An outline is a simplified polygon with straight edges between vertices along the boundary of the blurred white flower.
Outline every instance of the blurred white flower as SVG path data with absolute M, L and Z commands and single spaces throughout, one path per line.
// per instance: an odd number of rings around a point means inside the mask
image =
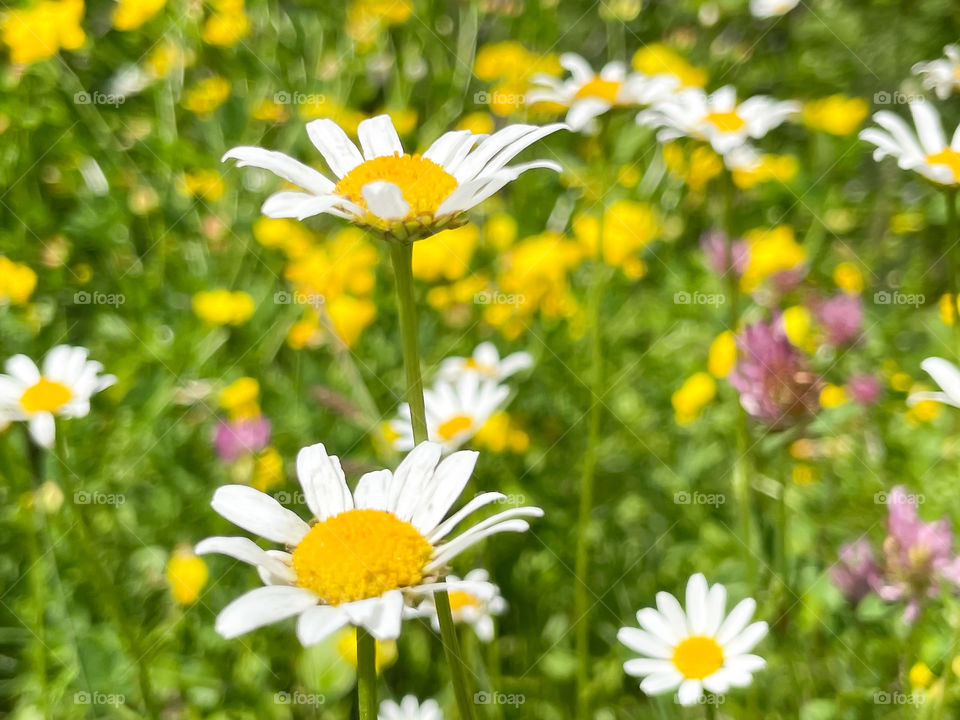
M 799 4 L 799 0 L 750 0 L 750 11 L 753 16 L 762 19 L 784 15 L 795 8 Z
M 507 610 L 507 602 L 502 596 L 497 585 L 489 581 L 489 575 L 485 569 L 474 569 L 466 574 L 463 580 L 453 575 L 448 575 L 446 580 L 449 590 L 449 600 L 454 622 L 470 625 L 480 640 L 489 643 L 494 637 L 494 626 L 493 617 L 501 615 Z M 439 621 L 432 595 L 412 613 L 417 616 L 430 618 L 434 629 L 440 631 Z
M 324 212 L 405 240 L 422 238 L 456 224 L 464 212 L 482 202 L 527 170 L 540 167 L 560 171 L 560 165 L 550 160 L 536 160 L 510 166 L 506 164 L 533 143 L 567 126 L 561 123 L 542 126 L 513 124 L 487 137 L 463 129 L 442 134 L 423 154 L 406 154 L 390 116 L 382 115 L 360 122 L 357 132 L 361 149 L 331 119 L 317 119 L 305 126 L 310 140 L 322 154 L 337 181 L 333 181 L 315 169 L 284 154 L 253 146 L 239 146 L 228 151 L 221 159 L 236 159 L 239 167 L 252 166 L 268 170 L 304 191 L 281 190 L 267 198 L 261 209 L 267 217 L 304 219 Z
M 482 378 L 478 373 L 465 373 L 454 382 L 437 381 L 431 388 L 424 391 L 424 398 L 428 438 L 441 444 L 445 452 L 452 452 L 469 440 L 480 430 L 495 411 L 501 409 L 511 390 L 495 380 Z M 398 450 L 408 450 L 414 446 L 409 406 L 406 402 L 398 410 L 399 418 L 390 421 L 388 428 L 394 436 L 393 447 Z
M 889 111 L 881 111 L 874 114 L 873 119 L 881 128 L 871 127 L 860 132 L 859 138 L 876 146 L 872 157 L 878 161 L 888 156 L 894 157 L 902 169 L 911 170 L 934 182 L 945 185 L 960 185 L 960 128 L 955 132 L 948 146 L 938 113 L 930 103 L 922 99 L 909 103 L 916 131 L 912 130 L 903 119 Z
M 960 48 L 956 45 L 949 45 L 944 48 L 944 58 L 925 62 L 916 63 L 912 68 L 913 73 L 922 77 L 923 88 L 932 89 L 940 100 L 948 98 L 955 90 L 960 89 Z
M 115 383 L 117 379 L 112 375 L 100 375 L 104 367 L 98 362 L 87 360 L 88 352 L 87 348 L 59 345 L 49 351 L 43 361 L 42 370 L 26 355 L 16 355 L 8 359 L 5 365 L 6 375 L 0 375 L 0 421 L 24 421 L 28 423 L 30 435 L 37 444 L 46 448 L 52 447 L 55 439 L 55 416 L 66 418 L 83 417 L 89 413 L 91 396 Z
M 768 132 L 782 123 L 790 115 L 800 110 L 799 104 L 792 101 L 779 101 L 766 96 L 754 96 L 738 104 L 734 86 L 726 86 L 709 95 L 699 88 L 687 88 L 637 115 L 638 124 L 658 128 L 658 140 L 664 142 L 683 137 L 692 137 L 709 142 L 717 153 L 725 155 L 732 150 L 747 144 L 749 140 L 762 138 Z
M 495 345 L 491 342 L 484 342 L 476 347 L 471 357 L 450 357 L 443 360 L 437 375 L 438 379 L 447 382 L 456 382 L 464 373 L 475 372 L 486 378 L 501 381 L 522 370 L 527 369 L 532 366 L 533 360 L 531 354 L 524 352 L 517 352 L 501 359 Z
M 302 449 L 297 457 L 297 472 L 307 507 L 316 519 L 312 526 L 268 495 L 242 484 L 218 487 L 211 504 L 218 513 L 243 529 L 285 546 L 286 550 L 264 550 L 247 537 L 210 537 L 196 544 L 196 554 L 220 553 L 255 566 L 265 586 L 246 593 L 229 604 L 217 617 L 215 628 L 223 637 L 233 638 L 270 623 L 297 616 L 297 636 L 304 646 L 312 646 L 347 625 L 364 628 L 379 641 L 399 637 L 406 602 L 412 605 L 428 593 L 449 587 L 441 581 L 450 560 L 489 535 L 504 532 L 525 532 L 529 526 L 524 517 L 541 517 L 544 511 L 535 507 L 517 507 L 497 513 L 450 539 L 444 540 L 463 520 L 482 507 L 505 498 L 501 493 L 488 492 L 477 495 L 449 517 L 445 517 L 469 480 L 477 458 L 477 452 L 459 451 L 441 461 L 441 446 L 425 441 L 410 452 L 394 472 L 384 469 L 363 474 L 351 494 L 338 458 L 327 454 L 322 443 Z
M 933 401 L 951 405 L 955 407 L 960 407 L 960 369 L 948 361 L 938 357 L 931 357 L 925 359 L 921 364 L 921 368 L 928 373 L 941 389 L 943 392 L 919 392 L 911 394 L 907 399 L 907 405 L 911 406 L 924 401 Z
M 403 698 L 399 704 L 388 700 L 381 703 L 378 715 L 378 720 L 443 720 L 443 713 L 435 700 L 429 699 L 420 704 L 415 696 L 409 695 Z
M 768 633 L 767 623 L 762 621 L 749 624 L 756 607 L 755 601 L 749 598 L 742 600 L 725 616 L 726 588 L 719 583 L 709 587 L 704 575 L 697 573 L 688 580 L 685 610 L 671 593 L 659 592 L 656 596 L 657 609 L 643 608 L 637 614 L 637 620 L 643 629 L 624 627 L 619 630 L 617 639 L 631 650 L 643 656 L 624 662 L 624 671 L 629 675 L 643 678 L 639 688 L 648 695 L 656 695 L 678 688 L 678 701 L 683 705 L 694 705 L 702 697 L 704 690 L 719 694 L 726 693 L 730 687 L 745 687 L 751 683 L 753 673 L 765 667 L 765 660 L 749 652 Z
M 556 103 L 569 109 L 565 120 L 572 130 L 580 131 L 592 128 L 592 120 L 613 108 L 652 104 L 668 97 L 679 87 L 679 78 L 666 74 L 648 76 L 638 73 L 628 73 L 623 62 L 610 62 L 602 68 L 599 74 L 595 73 L 587 61 L 576 53 L 565 53 L 560 58 L 560 64 L 570 73 L 570 77 L 563 80 L 544 74 L 535 75 L 532 79 L 533 88 L 525 95 L 525 103 L 529 105 L 540 102 Z

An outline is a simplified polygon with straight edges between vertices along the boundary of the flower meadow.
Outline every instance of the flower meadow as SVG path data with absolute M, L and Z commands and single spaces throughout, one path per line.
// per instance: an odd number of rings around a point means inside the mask
M 842 3 L 835 0 L 602 0 L 598 3 L 520 0 L 354 0 L 331 4 L 238 0 L 28 0 L 0 5 L 0 714 L 19 720 L 87 718 L 411 720 L 834 719 L 960 717 L 960 291 L 960 14 L 947 0 Z

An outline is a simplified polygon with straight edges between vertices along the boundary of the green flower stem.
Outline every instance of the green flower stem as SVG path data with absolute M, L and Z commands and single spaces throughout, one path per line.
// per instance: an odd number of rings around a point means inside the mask
M 418 444 L 428 439 L 423 394 L 418 343 L 417 309 L 413 291 L 412 264 L 413 244 L 407 243 L 391 242 L 390 249 L 396 284 L 406 381 L 406 395 L 410 410 L 414 442 Z M 466 667 L 461 655 L 447 591 L 437 591 L 434 596 L 446 659 L 451 671 L 452 680 L 461 720 L 474 720 L 473 703 L 467 682 Z
M 952 312 L 955 318 L 953 327 L 956 345 L 955 351 L 960 357 L 960 320 L 958 308 L 958 298 L 960 298 L 960 263 L 958 263 L 958 256 L 960 249 L 953 247 L 955 243 L 960 242 L 960 224 L 958 224 L 957 203 L 957 188 L 948 188 L 943 191 L 946 204 L 946 237 L 945 242 L 948 249 L 948 265 L 950 275 L 948 285 L 948 291 L 952 294 L 951 298 Z
M 378 712 L 377 694 L 376 657 L 376 641 L 365 629 L 358 627 L 356 631 L 357 653 L 358 702 L 360 720 L 376 720 Z
M 36 491 L 44 481 L 43 464 L 44 456 L 42 450 L 34 445 L 29 435 L 26 424 L 23 423 L 24 440 L 29 456 L 31 470 L 33 501 L 30 507 L 22 509 L 28 523 L 27 541 L 28 547 L 30 588 L 32 597 L 33 631 L 36 640 L 33 659 L 41 690 L 38 700 L 39 707 L 44 711 L 49 711 L 49 699 L 46 693 L 47 681 L 46 633 L 45 610 L 47 599 L 47 590 L 44 575 L 45 567 L 43 563 L 38 541 L 39 531 L 37 519 L 41 511 L 36 506 Z
M 942 690 L 935 710 L 933 716 L 933 720 L 942 720 L 947 702 L 947 697 L 952 687 L 952 683 L 954 675 L 952 663 L 948 660 L 944 673 Z M 948 652 L 948 656 L 953 653 L 960 644 L 960 618 L 955 618 L 957 623 L 951 641 Z

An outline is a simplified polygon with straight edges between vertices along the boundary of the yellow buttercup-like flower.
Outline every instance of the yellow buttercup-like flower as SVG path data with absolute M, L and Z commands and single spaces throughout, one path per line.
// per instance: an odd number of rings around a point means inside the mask
M 628 277 L 640 277 L 645 273 L 645 267 L 638 255 L 644 247 L 659 236 L 662 228 L 659 218 L 654 208 L 650 204 L 626 200 L 617 200 L 610 204 L 604 212 L 601 247 L 601 257 L 604 262 L 614 267 L 620 267 Z M 597 217 L 590 215 L 581 215 L 573 220 L 573 232 L 583 245 L 587 255 L 596 255 L 597 237 L 600 232 L 600 223 Z
M 232 47 L 249 32 L 250 22 L 245 12 L 243 0 L 213 0 L 214 12 L 207 18 L 202 31 L 202 39 L 205 43 L 221 47 Z
M 252 316 L 255 309 L 253 298 L 248 294 L 242 291 L 230 291 L 223 288 L 210 291 L 203 291 L 196 293 L 193 297 L 193 308 L 196 315 L 205 322 L 213 326 L 230 325 L 238 326 L 244 323 Z
M 405 23 L 413 13 L 413 3 L 409 0 L 353 0 L 348 8 L 346 29 L 348 34 L 360 47 L 365 49 L 373 46 L 382 31 L 388 27 Z
M 807 102 L 804 107 L 802 113 L 803 122 L 810 130 L 817 130 L 840 136 L 850 135 L 861 126 L 869 111 L 869 104 L 865 99 L 857 97 L 852 98 L 838 94 Z
M 495 453 L 501 453 L 508 450 L 517 453 L 523 453 L 528 449 L 530 440 L 528 434 L 518 426 L 506 411 L 500 411 L 492 414 L 476 434 L 473 439 L 473 443 L 478 447 L 489 450 Z
M 864 277 L 858 266 L 854 263 L 846 261 L 838 264 L 834 269 L 832 275 L 834 283 L 845 293 L 849 295 L 859 295 L 864 290 Z
M 167 564 L 166 571 L 167 581 L 171 592 L 177 602 L 182 605 L 188 605 L 196 602 L 208 579 L 209 572 L 204 560 L 194 554 L 188 546 L 181 546 L 174 551 Z
M 708 370 L 713 377 L 722 378 L 727 377 L 735 365 L 737 357 L 736 341 L 733 331 L 722 331 L 712 342 L 708 352 Z
M 0 256 L 0 304 L 20 305 L 25 303 L 34 291 L 37 281 L 37 275 L 30 267 L 24 264 L 15 262 L 4 256 Z
M 810 338 L 810 334 L 813 323 L 813 319 L 809 310 L 805 307 L 801 305 L 797 305 L 786 308 L 783 312 L 782 317 L 782 322 L 786 336 L 790 343 L 797 347 L 802 348 L 806 347 Z
M 219 76 L 214 76 L 201 81 L 188 90 L 182 104 L 188 110 L 202 117 L 208 116 L 224 103 L 230 95 L 230 84 L 227 79 Z
M 683 182 L 696 192 L 703 192 L 710 180 L 720 175 L 724 169 L 724 160 L 708 145 L 698 143 L 689 153 L 689 158 L 680 143 L 668 143 L 663 146 L 663 157 L 669 173 L 674 177 Z
M 791 181 L 797 174 L 799 167 L 798 159 L 791 155 L 764 154 L 743 165 L 732 167 L 731 172 L 732 179 L 737 186 L 744 189 L 748 189 L 762 183 L 774 180 L 784 183 Z
M 113 24 L 116 29 L 126 31 L 138 28 L 157 14 L 166 5 L 166 0 L 119 0 L 113 14 Z
M 671 403 L 673 407 L 676 422 L 681 425 L 687 425 L 697 418 L 707 404 L 712 401 L 716 393 L 716 382 L 710 374 L 705 372 L 698 372 L 687 379 L 671 396 Z
M 440 232 L 414 245 L 412 263 L 413 276 L 428 282 L 435 282 L 439 280 L 456 280 L 469 273 L 469 264 L 477 244 L 479 233 L 475 225 L 469 224 L 461 227 Z
M 0 38 L 9 49 L 11 63 L 29 64 L 53 57 L 60 49 L 77 50 L 84 44 L 86 37 L 80 24 L 83 18 L 84 10 L 84 0 L 39 0 L 22 9 L 9 10 L 5 15 L 0 26 Z
M 495 129 L 495 123 L 491 114 L 483 111 L 476 111 L 478 112 L 469 113 L 460 118 L 456 126 L 457 130 L 468 130 L 477 134 L 490 134 Z
M 357 667 L 357 654 L 356 629 L 351 627 L 340 631 L 336 638 L 336 649 L 340 656 L 348 663 L 355 668 Z M 395 663 L 397 656 L 397 645 L 395 639 L 386 641 L 376 641 L 375 658 L 375 670 L 378 674 Z
M 198 170 L 191 172 L 185 173 L 178 184 L 178 189 L 182 195 L 214 201 L 218 200 L 223 196 L 225 189 L 223 179 L 220 173 L 210 170 Z
M 525 96 L 530 87 L 530 80 L 535 75 L 558 76 L 563 70 L 557 55 L 553 54 L 543 55 L 531 52 L 515 41 L 503 41 L 482 46 L 478 51 L 474 63 L 474 73 L 479 79 L 496 84 L 486 94 L 486 100 L 494 114 L 503 117 L 517 111 L 523 105 Z
M 282 484 L 285 479 L 282 458 L 276 448 L 269 446 L 260 451 L 254 458 L 250 484 L 262 492 L 266 492 Z
M 377 313 L 377 305 L 372 301 L 365 298 L 357 298 L 346 295 L 342 295 L 329 300 L 325 307 L 334 331 L 347 347 L 353 347 L 364 330 L 373 322 Z
M 670 74 L 676 77 L 683 86 L 703 87 L 708 79 L 706 71 L 691 64 L 677 52 L 659 42 L 645 45 L 634 54 L 632 61 L 633 68 L 646 75 Z
M 256 379 L 249 377 L 241 377 L 221 390 L 218 397 L 219 404 L 227 412 L 231 419 L 246 419 L 258 416 L 262 413 L 258 403 L 259 393 L 259 384 Z
M 743 234 L 749 248 L 749 263 L 741 278 L 741 286 L 745 292 L 752 292 L 767 278 L 780 272 L 796 269 L 806 261 L 806 251 L 795 240 L 793 228 L 788 225 L 779 225 L 772 228 L 758 228 Z
M 831 408 L 839 406 L 846 402 L 846 392 L 842 386 L 827 383 L 821 390 L 819 398 L 820 405 L 825 408 Z
M 498 212 L 489 216 L 483 226 L 484 241 L 489 242 L 496 250 L 503 250 L 510 246 L 516 239 L 518 230 L 516 219 L 508 213 L 504 212 Z

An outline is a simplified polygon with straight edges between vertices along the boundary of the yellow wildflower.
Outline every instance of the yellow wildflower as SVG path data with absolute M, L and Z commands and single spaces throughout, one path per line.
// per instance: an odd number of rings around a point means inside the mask
M 263 99 L 252 107 L 250 114 L 253 119 L 267 122 L 278 123 L 286 121 L 289 117 L 286 106 L 274 100 L 268 99 Z
M 840 136 L 850 135 L 860 127 L 869 112 L 869 105 L 865 99 L 857 97 L 851 98 L 838 94 L 807 102 L 804 107 L 802 114 L 804 124 L 811 130 L 817 130 Z
M 626 200 L 616 200 L 607 207 L 604 214 L 602 246 L 602 260 L 609 265 L 622 268 L 629 277 L 640 277 L 644 272 L 644 267 L 636 255 L 650 242 L 659 236 L 662 228 L 659 218 L 654 208 L 650 204 Z M 597 237 L 600 231 L 598 218 L 591 215 L 580 215 L 573 220 L 574 234 L 583 245 L 587 255 L 595 255 L 597 246 Z
M 914 212 L 901 212 L 893 215 L 890 220 L 890 228 L 893 233 L 897 235 L 905 235 L 917 233 L 923 230 L 926 226 L 925 219 L 922 213 Z
M 846 390 L 841 386 L 828 383 L 821 390 L 819 398 L 820 405 L 824 408 L 832 408 L 840 406 L 846 402 Z
M 73 50 L 79 49 L 85 42 L 86 36 L 80 24 L 84 13 L 84 0 L 41 0 L 25 7 L 7 12 L 0 26 L 0 37 L 10 50 L 10 61 L 19 64 L 29 64 L 53 57 L 60 49 Z
M 812 318 L 811 314 L 807 308 L 798 305 L 789 307 L 783 311 L 782 318 L 782 322 L 785 333 L 788 339 L 795 347 L 805 348 L 810 337 L 810 332 L 812 325 Z
M 203 80 L 193 86 L 186 94 L 182 103 L 186 109 L 202 117 L 208 116 L 224 103 L 230 95 L 230 84 L 227 79 L 219 76 L 215 76 Z
M 900 371 L 892 374 L 890 380 L 890 384 L 893 389 L 899 392 L 906 392 L 910 390 L 913 381 L 909 374 Z
M 918 402 L 908 409 L 906 413 L 907 421 L 913 424 L 919 424 L 929 422 L 933 420 L 940 414 L 941 406 L 938 402 L 931 400 L 923 400 Z M 923 386 L 917 386 L 912 388 L 912 392 L 925 391 L 930 389 Z
M 201 36 L 203 41 L 208 44 L 221 47 L 230 47 L 235 44 L 249 32 L 250 22 L 244 10 L 244 0 L 213 0 L 214 11 L 207 19 L 204 25 Z
M 928 687 L 935 677 L 933 673 L 925 663 L 921 662 L 917 662 L 909 669 L 908 677 L 910 684 L 913 688 L 922 689 Z
M 864 290 L 864 280 L 863 275 L 858 266 L 854 263 L 845 261 L 840 263 L 834 268 L 832 276 L 835 284 L 845 293 L 849 295 L 859 295 Z
M 276 448 L 268 446 L 255 456 L 251 478 L 251 485 L 262 492 L 266 492 L 282 484 L 285 479 L 282 458 Z
M 792 466 L 791 475 L 792 481 L 796 484 L 801 486 L 811 484 L 816 480 L 817 474 L 816 469 L 811 465 L 804 463 L 797 463 Z
M 330 300 L 326 304 L 326 310 L 334 331 L 347 347 L 353 347 L 362 333 L 375 319 L 377 311 L 377 305 L 372 301 L 365 298 L 355 298 L 348 295 L 341 295 Z
M 737 351 L 735 337 L 732 331 L 722 331 L 712 342 L 708 352 L 708 370 L 713 377 L 722 378 L 727 377 L 735 365 L 737 357 Z
M 474 73 L 479 79 L 496 83 L 488 93 L 482 93 L 479 97 L 480 101 L 488 103 L 493 113 L 499 116 L 505 116 L 511 114 L 519 109 L 529 88 L 529 79 L 535 74 L 560 75 L 563 69 L 556 54 L 543 55 L 531 52 L 515 41 L 503 41 L 482 46 L 477 52 L 474 64 Z M 537 107 L 541 111 L 548 108 Z M 539 107 L 546 104 L 538 102 Z
M 442 311 L 458 305 L 470 304 L 475 303 L 479 295 L 489 291 L 489 278 L 482 274 L 471 274 L 451 284 L 432 287 L 428 292 L 426 298 L 428 304 L 436 310 Z
M 221 174 L 213 170 L 198 170 L 185 173 L 178 184 L 178 191 L 185 196 L 199 198 L 214 201 L 218 200 L 224 195 L 225 187 Z
M 413 5 L 411 0 L 352 0 L 347 12 L 347 20 L 346 29 L 349 36 L 363 48 L 371 47 L 383 29 L 390 26 L 405 23 L 413 13 Z
M 504 250 L 508 247 L 515 241 L 518 229 L 516 220 L 511 214 L 503 212 L 498 212 L 489 216 L 483 226 L 484 239 L 492 245 L 496 250 Z
M 162 78 L 172 71 L 185 67 L 193 60 L 188 53 L 171 41 L 163 41 L 158 43 L 148 54 L 144 62 L 149 74 L 154 78 Z
M 489 113 L 481 111 L 468 113 L 459 120 L 456 126 L 457 130 L 468 130 L 477 134 L 489 134 L 493 132 L 495 128 L 494 119 Z
M 314 306 L 341 294 L 368 295 L 373 292 L 375 281 L 375 268 L 379 261 L 379 253 L 361 229 L 350 226 L 339 231 L 322 244 L 310 247 L 297 257 L 292 258 L 285 271 L 285 276 L 296 285 L 298 293 L 308 296 L 307 303 Z M 289 254 L 290 244 L 288 240 L 286 247 Z
M 255 305 L 252 297 L 244 291 L 231 291 L 224 289 L 197 292 L 193 297 L 193 308 L 196 315 L 205 322 L 213 326 L 230 325 L 240 325 L 247 321 L 254 313 Z
M 315 313 L 310 313 L 307 317 L 294 323 L 288 330 L 286 338 L 288 344 L 292 349 L 314 348 L 318 347 L 322 342 L 323 336 L 320 327 L 319 320 Z
M 177 602 L 182 605 L 192 604 L 199 598 L 200 594 L 208 579 L 208 569 L 203 559 L 193 554 L 192 550 L 187 546 L 179 546 L 172 554 L 167 564 L 166 571 L 167 581 L 172 594 Z
M 477 244 L 479 233 L 476 225 L 468 224 L 461 227 L 443 231 L 414 244 L 413 249 L 412 269 L 414 277 L 427 282 L 435 282 L 439 280 L 456 280 L 469 273 L 469 264 Z
M 119 0 L 113 14 L 113 25 L 117 30 L 126 31 L 138 28 L 157 14 L 166 5 L 166 0 Z
M 806 258 L 805 249 L 795 241 L 793 228 L 788 225 L 779 225 L 772 228 L 758 228 L 747 232 L 744 236 L 749 248 L 749 263 L 741 278 L 741 288 L 747 292 L 753 292 L 766 278 L 781 272 L 795 269 L 802 265 Z
M 737 167 L 732 170 L 731 175 L 735 184 L 742 189 L 749 189 L 761 183 L 776 180 L 782 183 L 787 183 L 796 176 L 799 166 L 797 159 L 791 155 L 764 154 L 759 157 L 756 163 L 748 167 Z
M 669 143 L 663 146 L 663 157 L 669 173 L 677 179 L 683 182 L 696 192 L 702 192 L 712 178 L 722 174 L 724 167 L 723 159 L 707 145 L 697 144 L 692 150 L 688 159 L 682 145 L 678 143 Z
M 954 299 L 952 294 L 947 293 L 941 296 L 939 303 L 939 312 L 942 322 L 950 326 L 954 325 L 956 321 L 957 310 L 960 305 L 960 297 L 956 306 L 954 303 Z
M 258 416 L 262 413 L 258 403 L 259 391 L 259 384 L 256 379 L 249 377 L 241 377 L 221 390 L 218 396 L 218 401 L 220 405 L 232 419 L 246 419 Z
M 632 59 L 632 64 L 634 69 L 647 75 L 668 74 L 677 77 L 683 86 L 703 87 L 707 80 L 707 74 L 705 70 L 692 65 L 676 51 L 660 43 L 648 44 L 637 50 Z
M 357 667 L 356 629 L 351 627 L 341 630 L 336 637 L 336 647 L 338 652 L 343 659 L 355 668 Z M 375 656 L 375 670 L 378 675 L 383 670 L 393 665 L 397 657 L 397 646 L 394 640 L 388 641 L 376 641 Z
M 0 304 L 22 305 L 28 300 L 35 288 L 37 281 L 37 275 L 30 267 L 24 264 L 15 262 L 4 256 L 0 256 Z
M 495 453 L 501 453 L 507 450 L 517 453 L 524 453 L 529 448 L 529 437 L 527 433 L 518 427 L 508 413 L 500 411 L 492 415 L 474 437 L 474 441 L 477 446 Z
M 707 404 L 712 401 L 716 393 L 716 382 L 710 374 L 705 372 L 698 372 L 685 380 L 681 387 L 672 394 L 671 399 L 676 422 L 680 425 L 688 425 L 696 419 Z

